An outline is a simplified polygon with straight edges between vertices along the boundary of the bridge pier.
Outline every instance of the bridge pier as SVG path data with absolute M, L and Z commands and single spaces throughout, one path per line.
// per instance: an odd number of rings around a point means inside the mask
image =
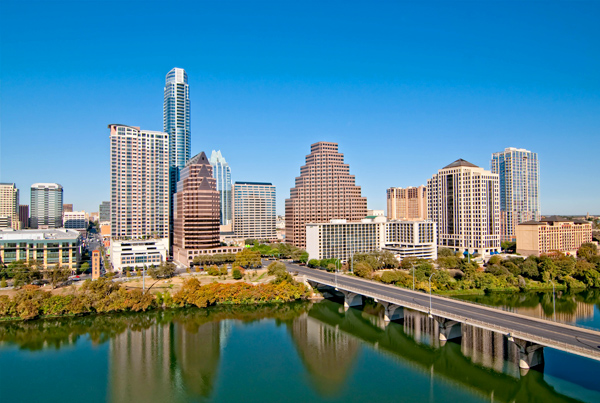
M 509 341 L 511 341 L 518 347 L 519 353 L 519 367 L 522 371 L 523 376 L 531 368 L 543 365 L 544 363 L 543 350 L 543 346 L 529 341 L 518 339 L 513 338 L 509 334 Z
M 437 323 L 438 321 L 439 329 L 439 338 L 440 342 L 444 343 L 449 340 L 460 338 L 462 337 L 462 328 L 461 323 L 453 320 L 448 319 L 438 316 L 433 316 Z
M 343 290 L 339 290 L 343 293 L 344 297 L 344 308 L 346 309 L 350 307 L 357 306 L 361 306 L 363 303 L 363 295 Z
M 404 307 L 390 303 L 386 302 L 376 301 L 380 304 L 385 308 L 384 315 L 384 320 L 386 324 L 392 321 L 399 320 L 404 320 Z

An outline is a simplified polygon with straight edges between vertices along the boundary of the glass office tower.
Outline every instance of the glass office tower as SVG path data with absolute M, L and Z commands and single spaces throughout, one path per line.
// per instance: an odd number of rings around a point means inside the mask
M 229 165 L 223 157 L 220 151 L 213 150 L 209 161 L 213 169 L 213 177 L 216 179 L 217 189 L 220 195 L 220 225 L 227 225 L 231 223 L 232 215 L 232 208 L 231 191 L 232 187 L 231 172 Z

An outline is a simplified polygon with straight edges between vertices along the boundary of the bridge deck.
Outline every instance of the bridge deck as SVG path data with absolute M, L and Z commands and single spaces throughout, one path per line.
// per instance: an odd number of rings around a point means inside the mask
M 594 359 L 600 360 L 600 332 L 552 321 L 530 317 L 514 313 L 439 296 L 433 295 L 431 299 L 431 314 L 453 320 L 473 326 L 490 330 L 508 335 L 509 333 L 515 338 L 520 339 Z M 428 313 L 430 309 L 430 296 L 421 292 L 414 291 L 345 275 L 334 274 L 286 263 L 289 271 L 305 276 L 307 280 L 335 287 L 341 290 L 352 292 L 375 299 L 381 302 L 387 302 L 419 311 Z

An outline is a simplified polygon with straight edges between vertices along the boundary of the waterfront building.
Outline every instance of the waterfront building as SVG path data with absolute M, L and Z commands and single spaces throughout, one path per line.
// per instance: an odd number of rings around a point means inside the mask
M 526 256 L 533 255 L 538 256 L 555 252 L 561 252 L 572 256 L 576 256 L 577 251 L 582 244 L 592 242 L 592 222 L 581 220 L 571 220 L 556 216 L 552 216 L 547 218 L 543 218 L 539 221 L 528 221 L 517 225 L 516 230 L 517 253 Z
M 125 268 L 140 268 L 160 265 L 162 261 L 166 261 L 169 248 L 169 238 L 161 238 L 163 239 L 125 240 L 112 241 L 110 247 L 110 253 L 113 270 L 120 272 Z
M 63 213 L 68 212 L 73 212 L 73 204 L 63 204 Z
M 528 221 L 538 221 L 540 217 L 539 176 L 539 163 L 537 153 L 522 149 L 510 147 L 501 152 L 493 153 L 491 161 L 492 172 L 499 175 L 501 218 L 500 222 L 501 240 L 514 241 L 517 224 Z
M 110 206 L 110 202 L 108 201 L 102 201 L 100 205 L 99 206 L 99 222 L 105 222 L 110 221 L 111 217 Z
M 15 229 L 21 229 L 21 223 L 19 217 L 19 191 L 14 183 L 0 183 L 0 218 L 3 218 L 4 224 L 2 224 Z
M 63 197 L 63 189 L 61 185 L 56 183 L 36 183 L 31 186 L 30 217 L 30 227 L 34 229 L 45 229 L 58 228 L 62 227 Z
M 358 222 L 349 222 L 345 220 L 331 220 L 327 223 L 306 223 L 307 245 L 306 249 L 309 254 L 309 259 L 325 259 L 338 258 L 345 261 L 355 254 L 386 250 L 392 252 L 398 260 L 411 257 L 433 260 L 437 259 L 436 230 L 436 223 L 429 221 L 406 221 L 394 220 L 388 221 L 384 216 L 370 216 Z
M 68 268 L 75 270 L 79 265 L 81 258 L 81 236 L 79 232 L 74 230 L 58 228 L 59 229 L 0 230 L 0 262 L 5 265 L 18 260 L 25 261 L 38 261 L 43 269 L 59 264 L 64 268 Z
M 344 219 L 350 221 L 359 221 L 367 216 L 367 199 L 361 196 L 361 187 L 355 185 L 355 176 L 350 174 L 349 164 L 344 164 L 344 155 L 338 152 L 338 144 L 329 142 L 319 142 L 311 145 L 311 153 L 306 156 L 306 164 L 300 168 L 300 176 L 295 178 L 295 187 L 290 190 L 290 198 L 286 199 L 285 206 L 285 230 L 286 242 L 293 244 L 301 248 L 305 248 L 307 243 L 306 234 L 306 224 L 312 222 L 327 222 L 333 219 Z
M 169 184 L 170 192 L 169 196 L 170 210 L 169 221 L 171 229 L 173 225 L 173 215 L 174 211 L 173 200 L 179 178 L 179 172 L 185 165 L 190 158 L 191 154 L 190 97 L 187 72 L 180 68 L 173 68 L 167 73 L 165 82 L 164 93 L 163 118 L 163 131 L 168 134 L 169 153 Z
M 422 185 L 417 187 L 410 187 L 406 188 L 394 187 L 387 189 L 387 217 L 392 220 L 396 219 L 401 220 L 423 220 L 427 219 L 427 188 Z
M 84 211 L 77 211 L 73 212 L 63 212 L 63 224 L 64 228 L 70 229 L 81 230 L 87 230 L 88 224 L 89 219 L 87 213 Z
M 439 246 L 463 253 L 467 251 L 472 254 L 476 253 L 484 257 L 500 251 L 500 222 L 499 185 L 498 175 L 477 166 L 462 159 L 460 159 L 442 168 L 427 183 L 428 217 L 437 224 L 437 241 Z
M 229 165 L 223 157 L 220 151 L 213 150 L 209 161 L 213 170 L 213 175 L 216 180 L 216 185 L 220 198 L 220 225 L 227 225 L 231 224 L 232 218 L 232 188 L 231 171 Z
M 275 186 L 270 183 L 258 182 L 235 182 L 233 193 L 233 229 L 235 237 L 247 239 L 268 240 L 273 240 L 277 239 L 276 226 L 276 191 Z
M 25 229 L 29 227 L 29 205 L 19 205 L 19 220 L 21 223 L 21 229 Z
M 137 127 L 114 124 L 110 124 L 111 180 L 111 198 L 110 202 L 111 210 L 111 235 L 113 240 L 124 240 L 148 238 L 169 238 L 169 142 L 167 133 L 143 130 Z
M 202 152 L 191 159 L 180 172 L 180 179 L 177 184 L 177 190 L 174 201 L 173 255 L 175 260 L 185 265 L 189 265 L 189 261 L 202 250 L 213 249 L 220 247 L 220 212 L 219 193 L 216 187 L 216 181 L 213 177 L 212 168 L 204 152 Z

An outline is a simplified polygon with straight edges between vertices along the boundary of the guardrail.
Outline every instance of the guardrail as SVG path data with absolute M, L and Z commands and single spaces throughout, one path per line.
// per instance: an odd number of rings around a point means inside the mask
M 599 360 L 600 360 L 600 351 L 592 347 L 586 348 L 530 333 L 518 331 L 491 323 L 474 319 L 437 309 L 430 311 L 428 306 L 412 303 L 407 301 L 360 289 L 352 286 L 336 284 L 335 282 L 314 278 L 313 281 L 317 281 L 321 284 L 339 288 L 351 292 L 400 306 L 405 307 L 421 312 L 431 313 L 432 315 L 441 316 L 458 322 L 511 336 L 515 338 L 533 342 L 544 346 L 549 347 Z

